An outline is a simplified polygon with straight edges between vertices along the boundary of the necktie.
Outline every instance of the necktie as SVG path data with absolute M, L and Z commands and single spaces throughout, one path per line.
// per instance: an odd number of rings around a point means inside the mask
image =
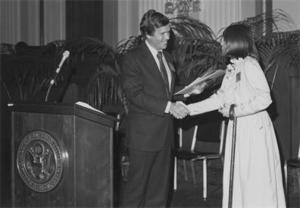
M 164 64 L 162 58 L 162 53 L 160 50 L 157 54 L 157 59 L 158 57 L 160 67 L 160 71 L 166 86 L 169 92 L 169 86 L 167 72 Z

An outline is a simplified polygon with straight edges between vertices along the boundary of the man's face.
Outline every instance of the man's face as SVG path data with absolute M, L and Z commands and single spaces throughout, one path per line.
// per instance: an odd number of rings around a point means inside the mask
M 150 45 L 154 47 L 157 50 L 161 50 L 166 49 L 168 40 L 169 40 L 170 36 L 170 26 L 168 23 L 168 25 L 160 27 L 155 29 L 154 33 L 151 35 L 146 35 L 148 41 Z

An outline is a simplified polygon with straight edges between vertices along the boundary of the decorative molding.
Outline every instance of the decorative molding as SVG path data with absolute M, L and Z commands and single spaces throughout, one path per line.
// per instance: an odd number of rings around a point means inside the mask
M 167 0 L 167 1 L 165 4 L 165 13 L 168 15 L 173 15 L 175 14 L 177 16 L 190 16 L 190 14 L 195 13 L 197 13 L 201 11 L 201 0 Z

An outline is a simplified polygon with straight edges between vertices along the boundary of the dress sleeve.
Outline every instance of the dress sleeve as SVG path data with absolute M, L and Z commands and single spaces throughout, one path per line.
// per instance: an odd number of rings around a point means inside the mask
M 222 81 L 222 83 L 220 89 L 215 93 L 208 98 L 204 100 L 194 103 L 187 105 L 189 111 L 191 116 L 201 114 L 219 109 L 224 105 L 224 99 L 225 95 L 224 90 L 228 84 L 228 82 L 225 75 Z
M 216 94 L 213 94 L 213 95 L 206 99 L 202 101 L 195 103 L 187 105 L 189 112 L 190 110 L 190 115 L 196 115 L 208 112 L 219 109 L 222 105 L 222 103 L 221 101 Z
M 188 108 L 190 112 L 190 115 L 195 115 L 215 110 L 219 110 L 224 116 L 228 116 L 230 106 L 234 104 L 236 105 L 235 109 L 235 113 L 237 117 L 253 114 L 266 109 L 272 102 L 270 94 L 270 90 L 267 81 L 263 72 L 258 62 L 252 58 L 248 57 L 244 59 L 235 63 L 235 67 L 237 68 L 240 73 L 238 74 L 230 73 L 224 76 L 222 84 L 219 90 L 214 94 L 210 97 L 202 101 L 188 105 Z M 237 78 L 238 75 L 241 78 Z
M 246 58 L 243 73 L 243 81 L 242 79 L 240 85 L 241 90 L 240 95 L 244 98 L 239 100 L 237 99 L 235 111 L 236 116 L 243 116 L 253 114 L 266 109 L 272 102 L 270 94 L 270 90 L 265 76 L 259 64 L 256 60 L 250 58 Z

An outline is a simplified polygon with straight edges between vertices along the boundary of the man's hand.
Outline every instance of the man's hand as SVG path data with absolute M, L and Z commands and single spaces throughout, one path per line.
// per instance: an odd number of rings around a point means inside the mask
M 173 103 L 172 102 L 170 108 L 169 112 L 176 118 L 179 119 L 181 119 L 185 117 L 190 113 L 186 106 L 183 102 L 177 101 L 179 102 Z

